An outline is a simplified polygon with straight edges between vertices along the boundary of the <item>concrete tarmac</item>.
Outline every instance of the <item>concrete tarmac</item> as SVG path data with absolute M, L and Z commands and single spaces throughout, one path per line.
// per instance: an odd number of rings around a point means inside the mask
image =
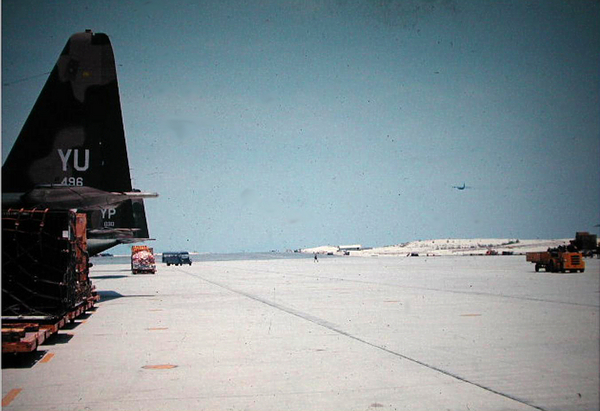
M 568 274 L 536 273 L 524 256 L 492 256 L 488 257 L 341 257 L 313 259 L 287 259 L 195 262 L 192 266 L 171 267 L 158 263 L 158 275 L 132 275 L 126 264 L 95 264 L 91 276 L 102 297 L 94 312 L 42 345 L 38 354 L 17 360 L 3 356 L 2 384 L 3 410 L 355 410 L 599 410 L 599 354 L 600 260 L 587 259 L 586 273 Z

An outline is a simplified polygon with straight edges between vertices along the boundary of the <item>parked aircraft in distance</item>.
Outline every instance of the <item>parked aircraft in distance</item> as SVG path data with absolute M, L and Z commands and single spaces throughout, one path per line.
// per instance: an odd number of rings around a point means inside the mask
M 141 192 L 132 188 L 113 51 L 107 34 L 87 31 L 70 36 L 2 168 L 2 208 L 77 209 L 87 214 L 88 226 L 88 252 L 93 255 L 119 244 L 149 240 L 143 198 L 156 197 L 156 193 Z

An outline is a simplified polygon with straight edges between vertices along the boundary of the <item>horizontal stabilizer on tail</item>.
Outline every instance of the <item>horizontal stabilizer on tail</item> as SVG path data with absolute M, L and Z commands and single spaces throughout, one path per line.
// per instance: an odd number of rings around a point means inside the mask
M 139 242 L 151 241 L 155 241 L 157 239 L 151 238 L 133 238 L 127 239 L 121 239 L 121 243 L 124 244 L 131 244 Z
M 56 185 L 50 185 L 48 186 L 35 188 L 25 193 L 14 193 L 4 196 L 3 207 L 18 207 L 16 206 L 28 207 L 62 209 L 69 209 L 76 208 L 82 210 L 105 207 L 118 204 L 126 200 L 145 198 L 153 198 L 158 197 L 158 193 L 140 192 L 108 192 L 89 187 L 66 186 Z
M 102 228 L 98 229 L 91 229 L 86 232 L 94 238 L 110 237 L 111 238 L 129 238 L 133 237 L 136 232 L 140 231 L 140 229 L 134 228 L 117 228 L 113 229 L 107 228 Z

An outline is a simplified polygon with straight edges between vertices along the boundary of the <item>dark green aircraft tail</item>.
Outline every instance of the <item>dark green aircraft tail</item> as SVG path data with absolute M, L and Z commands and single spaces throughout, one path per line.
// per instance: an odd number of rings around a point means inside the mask
M 87 31 L 71 36 L 52 71 L 3 167 L 2 183 L 4 192 L 25 192 L 36 186 L 44 184 L 54 184 L 91 187 L 106 191 L 132 191 L 114 57 L 108 35 Z
M 99 32 L 95 34 L 88 30 L 71 36 L 52 71 L 2 168 L 2 182 L 3 204 L 23 202 L 28 207 L 36 206 L 34 199 L 41 198 L 46 199 L 45 208 L 77 208 L 88 211 L 90 234 L 101 233 L 103 238 L 111 237 L 148 238 L 148 229 L 142 200 L 119 199 L 120 203 L 111 203 L 110 193 L 132 193 L 132 189 L 114 56 L 108 36 Z M 98 201 L 98 191 L 108 193 Z M 69 200 L 74 195 L 80 197 L 76 203 Z

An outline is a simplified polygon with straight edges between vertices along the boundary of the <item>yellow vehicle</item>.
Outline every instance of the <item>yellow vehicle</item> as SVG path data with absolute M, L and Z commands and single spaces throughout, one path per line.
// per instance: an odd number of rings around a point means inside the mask
M 576 271 L 584 272 L 585 268 L 585 263 L 583 256 L 580 252 L 572 252 L 564 250 L 560 247 L 558 248 L 550 249 L 545 252 L 530 252 L 526 253 L 526 260 L 535 263 L 535 271 L 538 272 L 540 268 L 545 268 L 545 272 L 578 272 Z

